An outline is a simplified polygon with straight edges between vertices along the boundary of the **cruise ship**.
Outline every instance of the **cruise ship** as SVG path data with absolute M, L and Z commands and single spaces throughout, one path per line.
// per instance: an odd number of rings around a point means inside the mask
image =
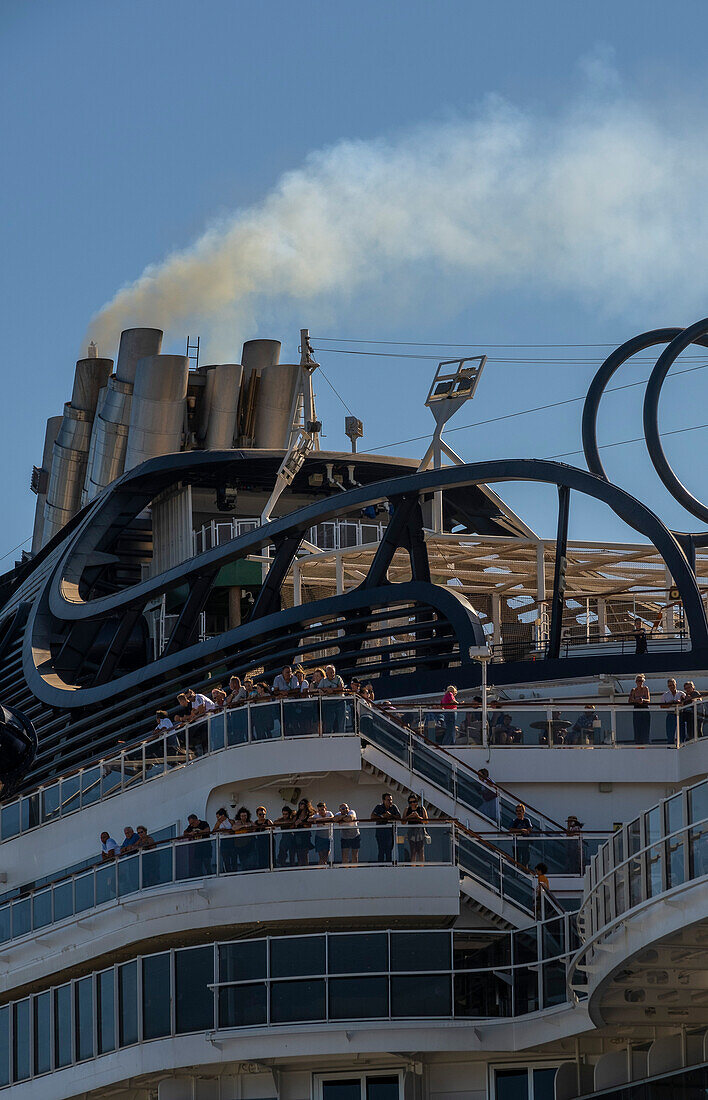
M 435 424 L 420 460 L 361 452 L 362 423 L 347 417 L 351 451 L 324 451 L 316 406 L 317 354 L 303 329 L 298 362 L 281 364 L 278 340 L 249 340 L 234 363 L 204 364 L 189 339 L 185 355 L 163 354 L 160 329 L 126 329 L 112 360 L 92 345 L 76 366 L 70 400 L 47 424 L 43 456 L 31 475 L 37 510 L 31 549 L 0 580 L 0 1094 L 23 1100 L 533 1100 L 698 1098 L 708 1092 L 708 736 L 707 507 L 681 484 L 662 449 L 657 413 L 663 380 L 681 351 L 708 342 L 708 321 L 634 336 L 607 357 L 588 390 L 581 433 L 587 468 L 519 457 L 464 463 L 447 441 L 444 427 L 475 392 L 486 357 L 440 362 L 426 400 Z M 657 353 L 643 404 L 647 450 L 660 478 L 686 511 L 688 531 L 675 531 L 604 473 L 595 432 L 601 397 L 611 379 L 637 351 Z M 556 537 L 542 537 L 503 500 L 504 482 L 542 483 L 558 489 Z M 586 498 L 606 507 L 634 533 L 626 544 L 570 540 L 569 515 Z

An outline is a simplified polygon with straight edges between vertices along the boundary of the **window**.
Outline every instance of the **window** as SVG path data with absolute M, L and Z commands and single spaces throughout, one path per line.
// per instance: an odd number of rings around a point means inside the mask
M 51 1071 L 51 994 L 49 990 L 34 997 L 34 1071 L 37 1075 Z
M 331 934 L 328 940 L 329 974 L 385 973 L 388 969 L 388 946 L 386 933 L 348 934 Z
M 219 982 L 251 981 L 267 977 L 266 940 L 261 940 L 221 945 L 219 949 Z
M 13 1080 L 17 1082 L 27 1079 L 30 1075 L 30 1002 L 28 998 L 13 1005 L 13 1039 L 14 1045 Z
M 219 1028 L 251 1026 L 267 1023 L 267 993 L 265 983 L 254 983 L 235 986 L 223 987 L 219 990 Z
M 130 962 L 119 967 L 118 975 L 119 991 L 119 1046 L 125 1046 L 137 1042 L 138 1038 L 137 1023 L 137 962 Z
M 384 975 L 367 977 L 338 977 L 329 979 L 329 1018 L 333 1020 L 338 1019 L 366 1019 L 388 1017 L 389 1013 L 388 994 L 388 977 Z
M 67 984 L 54 990 L 54 1019 L 55 1041 L 55 1067 L 62 1067 L 71 1064 L 73 1060 L 72 1045 L 72 1033 L 71 986 Z
M 508 1068 L 498 1069 L 493 1071 L 494 1090 L 493 1095 L 494 1100 L 554 1100 L 554 1083 L 557 1070 L 556 1066 L 527 1067 L 517 1066 Z
M 93 978 L 89 976 L 76 982 L 75 991 L 76 1021 L 76 1057 L 78 1061 L 91 1058 L 94 1054 L 93 1031 L 94 1014 L 93 1009 Z
M 402 1072 L 355 1074 L 332 1076 L 315 1076 L 314 1100 L 398 1100 L 402 1095 Z
M 171 1033 L 170 973 L 171 961 L 168 952 L 143 959 L 142 985 L 143 1007 L 143 1038 L 147 1040 L 166 1036 Z
M 98 987 L 97 991 L 98 1023 L 98 1053 L 103 1054 L 115 1050 L 115 1008 L 114 999 L 115 989 L 114 970 L 108 970 L 98 974 L 97 979 Z
M 211 1029 L 214 1025 L 214 992 L 208 987 L 214 982 L 214 948 L 210 946 L 175 951 L 175 975 L 176 1031 L 180 1033 Z
M 437 933 L 426 932 L 422 933 L 394 932 L 391 936 L 391 970 L 400 972 L 413 971 L 436 971 L 449 970 L 451 966 L 451 938 L 448 932 Z
M 10 1010 L 7 1006 L 0 1009 L 0 1085 L 5 1085 L 9 1084 L 10 1063 L 9 1042 L 9 1018 Z
M 307 976 L 323 974 L 325 970 L 325 936 L 303 936 L 301 937 L 287 937 L 271 940 L 271 977 Z

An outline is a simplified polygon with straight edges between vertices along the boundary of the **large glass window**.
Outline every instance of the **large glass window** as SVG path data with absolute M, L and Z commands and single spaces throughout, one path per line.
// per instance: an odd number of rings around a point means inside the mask
M 171 1002 L 170 998 L 171 984 L 171 959 L 168 952 L 143 959 L 142 966 L 143 1032 L 143 1038 L 147 1040 L 166 1036 L 171 1033 Z
M 13 1080 L 17 1082 L 27 1079 L 30 1075 L 30 1000 L 28 998 L 13 1005 Z
M 266 940 L 258 940 L 223 945 L 219 947 L 219 982 L 246 981 L 265 978 L 267 974 Z
M 431 1017 L 451 1015 L 451 979 L 449 975 L 441 974 L 417 974 L 415 975 L 396 975 L 391 977 L 391 1015 L 398 1018 L 413 1017 Z
M 278 1023 L 317 1020 L 325 1019 L 325 979 L 315 979 L 284 982 L 275 981 L 271 983 L 271 1023 Z
M 98 1044 L 98 1053 L 102 1054 L 115 1050 L 115 985 L 114 972 L 112 969 L 97 974 Z
M 454 970 L 464 970 L 485 969 L 489 967 L 507 967 L 511 965 L 511 933 L 466 932 L 462 933 L 455 932 L 453 940 L 454 962 Z
M 36 1075 L 51 1071 L 51 993 L 47 991 L 34 997 L 34 1071 Z
M 125 1046 L 137 1042 L 138 1038 L 137 1013 L 137 963 L 134 961 L 120 966 L 118 972 L 119 1002 L 119 1046 Z
M 0 1008 L 0 1085 L 9 1085 L 10 1063 L 9 1038 L 9 1024 L 10 1010 L 8 1006 Z
M 206 1030 L 214 1028 L 214 1001 L 213 992 L 209 987 L 214 981 L 214 953 L 212 946 L 175 951 L 175 981 L 176 1029 L 177 1033 Z
M 55 1050 L 55 1067 L 62 1067 L 71 1064 L 73 1060 L 72 1043 L 72 1030 L 73 1019 L 71 1007 L 71 986 L 67 984 L 54 990 L 54 1028 Z
M 450 950 L 451 940 L 449 932 L 431 933 L 391 933 L 391 971 L 411 971 L 449 970 L 451 966 Z
M 353 1074 L 348 1076 L 317 1078 L 316 1083 L 315 1100 L 399 1100 L 401 1092 L 401 1076 L 394 1074 L 363 1075 Z
M 219 992 L 219 1027 L 223 1028 L 234 1027 L 253 1026 L 267 1023 L 267 989 L 265 983 L 254 983 L 244 985 L 221 988 Z
M 496 1069 L 494 1077 L 495 1090 L 494 1095 L 495 1100 L 554 1100 L 554 1084 L 557 1067 L 514 1067 L 506 1069 Z
M 370 934 L 338 934 L 330 935 L 328 941 L 328 962 L 330 974 L 365 973 L 382 973 L 388 971 L 388 946 L 386 933 L 372 933 Z
M 303 975 L 317 975 L 325 973 L 325 936 L 294 936 L 270 941 L 271 954 L 270 967 L 271 977 L 283 977 Z
M 76 1059 L 80 1061 L 94 1057 L 93 1025 L 94 1021 L 93 998 L 93 977 L 87 977 L 76 982 L 75 993 L 76 1023 Z
M 389 1013 L 388 994 L 388 979 L 385 975 L 373 977 L 342 977 L 329 979 L 329 1019 L 362 1019 L 388 1017 Z

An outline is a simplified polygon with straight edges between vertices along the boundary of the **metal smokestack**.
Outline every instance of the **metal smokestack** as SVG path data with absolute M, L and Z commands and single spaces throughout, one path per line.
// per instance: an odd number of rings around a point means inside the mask
M 260 339 L 244 342 L 242 353 L 243 375 L 238 413 L 238 443 L 242 446 L 254 446 L 256 408 L 258 400 L 258 390 L 262 371 L 279 363 L 281 345 L 280 341 Z
M 243 372 L 242 364 L 219 364 L 209 369 L 206 398 L 207 394 L 209 398 L 208 418 L 204 443 L 207 450 L 232 449 L 237 426 L 237 417 Z
M 81 508 L 81 495 L 86 473 L 94 417 L 100 391 L 105 387 L 113 366 L 113 360 L 93 356 L 77 361 L 71 400 L 65 405 L 62 423 L 54 443 L 44 514 L 42 544 L 46 543 Z
M 254 444 L 256 448 L 285 450 L 289 444 L 292 424 L 293 402 L 300 377 L 300 364 L 278 364 L 269 366 L 261 371 L 256 404 L 254 435 Z
M 32 482 L 32 490 L 37 494 L 37 498 L 31 550 L 32 554 L 37 553 L 41 547 L 43 542 L 44 513 L 53 455 L 53 447 L 63 421 L 62 415 L 47 419 L 41 467 L 33 467 Z
M 149 328 L 126 329 L 121 336 L 115 375 L 110 378 L 98 408 L 91 439 L 90 452 L 82 502 L 87 503 L 124 472 L 131 412 L 132 395 L 138 361 L 143 358 L 159 354 L 163 335 L 162 330 Z
M 190 360 L 187 356 L 173 355 L 154 355 L 140 360 L 136 367 L 125 463 L 125 470 L 132 469 L 148 459 L 180 450 L 184 425 Z

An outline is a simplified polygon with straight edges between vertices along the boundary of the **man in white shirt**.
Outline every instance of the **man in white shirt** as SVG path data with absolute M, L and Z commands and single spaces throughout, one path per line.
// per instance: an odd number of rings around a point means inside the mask
M 340 839 L 343 864 L 358 863 L 361 840 L 361 836 L 356 813 L 347 803 L 341 803 L 338 812 L 334 817 L 335 822 L 341 823 L 344 827 L 340 831 Z
M 195 693 L 191 688 L 186 694 L 192 705 L 192 711 L 190 717 L 190 722 L 202 717 L 210 712 L 218 709 L 214 701 L 207 696 L 201 693 Z
M 346 705 L 343 697 L 341 700 L 323 703 L 322 707 L 323 729 L 323 734 L 345 733 L 346 719 Z M 336 671 L 334 665 L 328 664 L 325 668 L 325 678 L 320 681 L 319 689 L 323 695 L 343 696 L 345 688 L 343 679 Z
M 331 827 L 323 829 L 317 829 L 313 832 L 316 853 L 317 852 L 319 865 L 325 865 L 328 863 L 331 845 Z M 324 822 L 331 822 L 335 815 L 328 809 L 325 802 L 318 802 L 317 807 L 317 812 L 312 816 L 311 821 L 314 824 L 320 824 Z
M 120 847 L 115 839 L 111 837 L 109 833 L 105 831 L 100 834 L 101 844 L 102 861 L 108 861 L 117 858 L 120 851 Z
M 678 709 L 686 699 L 686 695 L 684 691 L 677 689 L 677 684 L 675 679 L 672 678 L 667 681 L 668 690 L 662 695 L 661 707 L 668 711 L 666 721 L 666 731 L 667 743 L 676 745 L 677 739 L 678 717 Z
M 291 666 L 285 666 L 280 674 L 275 677 L 272 690 L 276 698 L 284 697 L 292 693 L 300 693 L 300 683 L 293 673 Z
M 179 751 L 179 742 L 176 733 L 172 732 L 171 736 L 167 736 L 170 732 L 175 730 L 174 724 L 170 719 L 166 711 L 159 709 L 156 713 L 156 726 L 153 732 L 156 737 L 164 734 L 168 750 L 173 751 Z M 148 747 L 152 749 L 149 753 L 150 756 L 157 757 L 162 755 L 162 741 L 161 743 Z

